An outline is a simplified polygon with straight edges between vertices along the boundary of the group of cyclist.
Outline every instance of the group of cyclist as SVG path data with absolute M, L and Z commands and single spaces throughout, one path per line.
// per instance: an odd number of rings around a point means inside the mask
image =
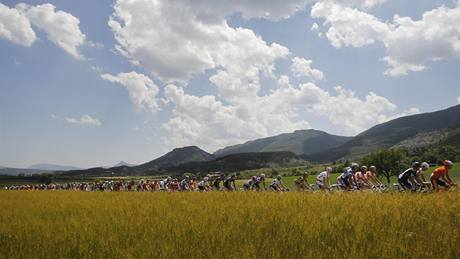
M 213 191 L 234 191 L 239 190 L 236 183 L 237 178 L 235 174 L 227 175 L 220 173 L 214 176 L 209 175 L 198 181 L 196 177 L 184 176 L 182 180 L 168 176 L 164 179 L 158 180 L 131 180 L 127 181 L 119 180 L 109 180 L 101 182 L 89 183 L 78 183 L 27 185 L 13 186 L 7 187 L 7 189 L 18 190 L 69 190 L 92 191 L 162 191 L 175 192 L 198 191 L 202 192 Z M 293 185 L 297 191 L 312 191 L 316 190 L 327 191 L 335 189 L 339 189 L 347 191 L 364 190 L 383 190 L 388 187 L 378 178 L 376 166 L 360 166 L 356 163 L 352 163 L 349 167 L 344 168 L 342 172 L 337 178 L 337 183 L 331 184 L 331 175 L 334 171 L 332 167 L 328 167 L 322 172 L 316 175 L 314 185 L 308 182 L 309 173 L 305 173 L 295 179 Z M 447 189 L 456 185 L 449 176 L 449 170 L 453 168 L 453 163 L 448 160 L 444 160 L 442 165 L 434 170 L 427 182 L 424 173 L 431 166 L 427 163 L 413 162 L 411 167 L 405 170 L 398 175 L 398 181 L 397 188 L 409 191 L 416 191 L 421 188 L 432 188 L 436 191 L 440 191 L 442 188 Z M 284 183 L 281 175 L 278 175 L 266 185 L 266 175 L 262 173 L 252 177 L 243 184 L 241 190 L 246 191 L 263 191 L 268 190 L 277 192 L 286 191 L 290 190 Z
M 458 185 L 449 177 L 449 170 L 453 168 L 453 162 L 449 160 L 444 160 L 442 166 L 436 168 L 432 173 L 430 177 L 430 182 L 427 182 L 425 178 L 424 173 L 429 168 L 429 164 L 425 162 L 421 163 L 417 162 L 413 162 L 411 167 L 407 169 L 403 172 L 398 175 L 398 182 L 404 190 L 416 191 L 417 187 L 422 186 L 431 185 L 436 192 L 440 192 L 441 188 L 448 189 L 453 186 Z
M 453 162 L 449 160 L 445 160 L 442 165 L 434 170 L 431 175 L 429 183 L 425 177 L 424 172 L 428 170 L 430 166 L 427 162 L 413 162 L 410 168 L 406 169 L 398 175 L 398 184 L 395 185 L 399 188 L 398 189 L 415 192 L 420 189 L 430 189 L 431 187 L 438 193 L 442 188 L 447 189 L 456 185 L 450 177 L 449 174 L 449 170 L 453 168 Z M 377 176 L 376 166 L 372 166 L 368 167 L 364 166 L 359 167 L 358 163 L 352 163 L 350 167 L 345 168 L 341 174 L 337 178 L 337 185 L 344 190 L 378 189 L 386 188 L 381 180 Z M 324 181 L 320 181 L 318 185 L 322 184 Z M 316 176 L 320 177 L 324 172 Z M 328 172 L 332 168 L 328 168 Z M 326 185 L 327 190 L 328 185 Z

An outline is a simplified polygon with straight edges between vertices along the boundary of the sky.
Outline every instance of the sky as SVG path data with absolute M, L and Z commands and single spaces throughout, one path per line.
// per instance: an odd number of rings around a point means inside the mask
M 460 103 L 460 2 L 431 0 L 418 1 L 402 0 L 234 0 L 150 0 L 10 1 L 0 0 L 0 166 L 25 167 L 38 163 L 50 163 L 82 167 L 109 166 L 122 161 L 136 164 L 152 160 L 176 147 L 196 145 L 209 152 L 253 139 L 312 128 L 339 135 L 353 136 L 377 124 L 402 116 L 440 110 Z

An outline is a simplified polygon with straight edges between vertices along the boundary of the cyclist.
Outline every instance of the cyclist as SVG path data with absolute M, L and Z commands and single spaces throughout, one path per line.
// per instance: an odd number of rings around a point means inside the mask
M 199 182 L 197 186 L 198 186 L 198 190 L 201 191 L 206 191 L 210 190 L 209 181 L 209 177 L 207 176 L 205 177 L 204 177 L 202 181 Z
M 257 182 L 258 178 L 257 176 L 255 176 L 251 177 L 247 182 L 243 184 L 243 189 L 246 191 L 253 190 L 254 188 L 255 182 Z
M 355 176 L 355 172 L 358 170 L 359 166 L 357 163 L 352 163 L 351 166 L 344 169 L 343 173 L 338 176 L 337 180 L 340 187 L 345 190 L 351 190 L 354 188 L 353 187 L 357 186 Z
M 180 191 L 188 191 L 189 189 L 189 184 L 190 178 L 189 176 L 185 176 L 185 177 L 180 183 Z
M 361 169 L 355 173 L 355 179 L 358 187 L 361 188 L 370 188 L 371 186 L 370 182 L 367 179 L 365 174 L 366 174 L 368 168 L 366 167 L 368 166 L 361 166 Z
M 282 181 L 282 176 L 280 175 L 278 175 L 272 182 L 269 186 L 270 190 L 275 191 L 286 191 L 288 190 L 284 185 Z
M 449 170 L 453 168 L 453 162 L 449 160 L 445 160 L 443 163 L 443 166 L 436 168 L 431 175 L 430 180 L 432 184 L 434 189 L 438 192 L 440 191 L 440 187 L 444 187 L 444 188 L 448 189 L 452 186 L 456 186 L 457 184 L 453 182 L 451 178 L 449 176 Z
M 426 187 L 430 188 L 430 184 L 426 181 L 424 174 L 424 171 L 428 170 L 430 166 L 429 165 L 427 162 L 423 162 L 422 164 L 421 162 L 421 167 L 417 172 L 416 176 L 415 177 L 416 183 L 417 181 L 418 186 L 425 187 Z
M 377 177 L 377 170 L 376 166 L 370 166 L 368 171 L 367 171 L 365 175 L 368 181 L 375 187 L 383 188 L 384 187 L 384 183 Z
M 258 177 L 256 177 L 254 182 L 253 185 L 253 189 L 256 189 L 254 190 L 259 191 L 266 190 L 265 179 L 265 174 L 261 173 Z M 263 185 L 263 190 L 262 188 Z
M 421 167 L 421 164 L 418 162 L 412 162 L 412 167 L 399 174 L 398 178 L 398 182 L 403 189 L 406 190 L 410 190 L 415 191 L 416 183 L 415 177 L 416 177 L 418 171 Z
M 220 191 L 221 189 L 220 184 L 224 179 L 224 175 L 222 174 L 215 179 L 214 180 L 212 184 L 213 189 L 216 190 Z
M 298 191 L 305 191 L 308 189 L 313 191 L 313 189 L 308 182 L 308 172 L 306 172 L 302 174 L 304 175 L 297 177 L 299 178 L 295 180 L 294 183 L 295 186 Z
M 325 171 L 322 172 L 316 176 L 316 183 L 319 189 L 323 191 L 328 190 L 329 190 L 330 184 L 329 177 L 332 172 L 332 168 L 331 167 L 327 167 Z
M 223 186 L 225 190 L 230 191 L 234 191 L 236 190 L 236 186 L 235 182 L 236 178 L 235 175 L 232 175 L 228 177 L 223 181 Z

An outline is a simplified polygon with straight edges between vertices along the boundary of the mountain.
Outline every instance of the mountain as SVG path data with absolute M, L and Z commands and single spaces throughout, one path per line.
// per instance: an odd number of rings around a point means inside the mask
M 179 174 L 187 172 L 192 173 L 199 173 L 197 172 L 206 173 L 219 171 L 228 172 L 233 172 L 245 170 L 273 167 L 288 167 L 305 165 L 306 161 L 294 153 L 285 151 L 281 151 L 279 152 L 260 152 L 244 153 L 232 154 L 209 161 L 195 162 L 191 162 L 168 168 L 166 169 L 170 173 L 175 173 Z
M 402 117 L 375 126 L 363 132 L 342 145 L 335 148 L 313 154 L 303 156 L 304 159 L 314 162 L 329 162 L 341 159 L 356 159 L 368 153 L 379 149 L 390 148 L 406 140 L 416 137 L 418 134 L 440 130 L 450 127 L 454 127 L 460 124 L 460 104 L 444 110 Z
M 50 173 L 54 173 L 54 171 L 39 169 L 32 169 L 14 168 L 3 167 L 1 168 L 0 169 L 0 175 L 30 175 L 35 174 Z
M 196 162 L 209 161 L 215 158 L 213 155 L 195 146 L 187 146 L 189 147 L 177 148 L 166 154 L 158 158 L 146 163 L 137 166 L 131 167 L 138 172 L 157 171 L 161 169 L 168 168 L 180 165 L 185 163 L 192 162 Z
M 455 144 L 459 142 L 455 140 L 460 136 L 460 125 L 456 127 L 450 127 L 443 129 L 427 132 L 418 133 L 413 137 L 402 141 L 392 147 L 393 148 L 400 148 L 410 150 L 433 146 L 439 145 L 450 144 L 450 143 Z
M 113 166 L 114 167 L 115 167 L 125 166 L 132 167 L 137 165 L 132 164 L 122 161 L 120 161 L 120 162 Z
M 231 154 L 254 152 L 263 152 L 288 151 L 299 155 L 302 154 L 312 154 L 337 147 L 352 139 L 348 137 L 332 135 L 322 131 L 315 130 L 309 129 L 311 130 L 299 130 L 292 133 L 286 133 L 275 136 L 253 140 L 242 144 L 226 147 L 215 152 L 214 155 L 217 157 L 222 157 Z
M 76 170 L 80 169 L 80 168 L 72 166 L 67 166 L 52 164 L 43 163 L 39 164 L 36 164 L 32 165 L 26 169 L 44 170 L 49 171 L 63 171 Z

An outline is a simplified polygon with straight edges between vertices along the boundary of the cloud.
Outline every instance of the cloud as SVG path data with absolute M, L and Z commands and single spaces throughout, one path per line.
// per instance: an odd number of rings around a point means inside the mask
M 324 18 L 323 26 L 328 28 L 326 36 L 334 47 L 339 48 L 346 46 L 360 47 L 378 42 L 382 43 L 386 49 L 386 56 L 382 59 L 389 64 L 385 74 L 393 77 L 407 75 L 410 71 L 415 72 L 424 70 L 429 62 L 433 61 L 460 58 L 460 8 L 460 2 L 456 2 L 456 6 L 452 8 L 441 6 L 430 11 L 425 12 L 420 20 L 414 20 L 409 17 L 394 16 L 392 22 L 384 22 L 374 16 L 363 11 L 331 2 L 319 2 L 312 7 L 311 14 L 312 18 Z
M 35 31 L 34 32 L 28 19 L 20 13 L 16 9 L 7 7 L 0 2 L 0 37 L 8 40 L 14 43 L 28 47 L 32 45 L 36 39 Z
M 319 2 L 314 5 L 311 10 L 311 16 L 314 18 L 324 18 L 326 21 L 322 24 L 329 27 L 328 31 L 324 34 L 334 47 L 338 48 L 345 46 L 361 47 L 373 43 L 378 40 L 382 40 L 389 31 L 388 25 L 380 21 L 375 17 L 360 10 L 340 5 L 330 1 L 325 2 Z
M 51 115 L 50 113 L 50 117 L 53 119 L 57 119 L 58 118 L 57 115 L 56 116 L 53 112 Z
M 457 104 L 460 104 L 460 97 L 458 97 L 457 100 Z
M 137 73 L 133 71 L 128 73 L 119 73 L 118 75 L 104 74 L 101 75 L 101 78 L 108 81 L 118 83 L 124 86 L 128 90 L 130 98 L 133 103 L 138 110 L 146 108 L 153 112 L 160 110 L 157 98 L 159 91 L 158 87 L 151 79 L 146 76 L 142 74 Z
M 84 59 L 84 56 L 79 52 L 78 48 L 85 43 L 86 36 L 80 31 L 79 24 L 80 23 L 79 19 L 75 17 L 71 14 L 63 11 L 56 11 L 54 5 L 50 4 L 46 4 L 34 6 L 22 3 L 18 4 L 15 8 L 25 17 L 29 20 L 32 25 L 37 28 L 46 32 L 48 39 L 55 44 L 77 59 Z
M 313 61 L 311 60 L 303 59 L 305 58 L 294 57 L 292 60 L 291 70 L 294 76 L 299 77 L 305 76 L 313 80 L 314 81 L 319 81 L 324 79 L 324 77 L 323 72 L 317 69 L 312 68 L 312 65 Z
M 281 76 L 278 80 L 278 87 L 270 93 L 261 96 L 257 95 L 250 100 L 221 102 L 214 96 L 196 96 L 186 93 L 184 88 L 173 85 L 165 86 L 165 98 L 173 107 L 173 115 L 163 126 L 167 133 L 164 139 L 169 146 L 176 146 L 196 144 L 210 150 L 215 150 L 224 146 L 242 142 L 253 139 L 297 130 L 310 128 L 310 124 L 300 117 L 304 112 L 325 117 L 334 125 L 343 129 L 350 134 L 356 134 L 372 126 L 406 114 L 396 114 L 397 107 L 389 100 L 372 92 L 363 98 L 357 97 L 354 92 L 339 86 L 335 87 L 333 94 L 312 83 L 305 83 L 295 86 L 290 84 L 288 76 Z
M 273 63 L 276 59 L 286 57 L 290 50 L 276 43 L 268 44 L 251 30 L 244 28 L 232 28 L 227 24 L 226 17 L 235 12 L 241 12 L 244 18 L 257 17 L 266 17 L 276 19 L 287 17 L 303 7 L 307 1 L 290 1 L 281 3 L 277 1 L 238 1 L 234 2 L 222 1 L 150 1 L 144 0 L 136 1 L 118 0 L 114 6 L 114 12 L 108 23 L 115 35 L 117 51 L 129 59 L 133 63 L 147 69 L 150 73 L 163 82 L 187 82 L 193 75 L 201 73 L 209 69 L 217 69 L 233 76 L 256 70 L 268 73 L 273 69 Z
M 86 125 L 99 126 L 103 124 L 99 121 L 99 119 L 92 117 L 89 115 L 83 115 L 79 118 L 75 118 L 67 117 L 65 118 L 66 122 L 73 124 Z

